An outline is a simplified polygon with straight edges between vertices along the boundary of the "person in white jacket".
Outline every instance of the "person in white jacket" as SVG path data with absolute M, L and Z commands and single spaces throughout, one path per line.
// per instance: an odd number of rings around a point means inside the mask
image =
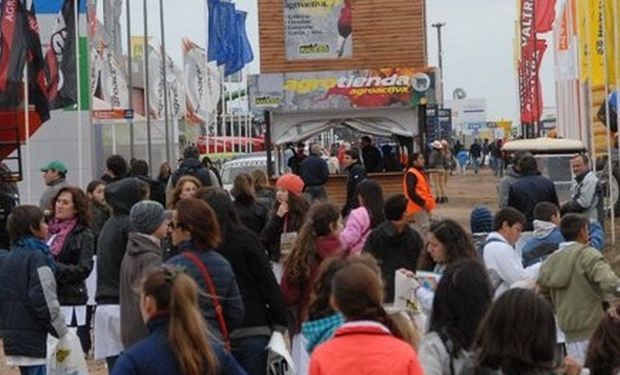
M 525 216 L 517 210 L 511 207 L 506 207 L 497 212 L 494 217 L 494 231 L 488 235 L 484 245 L 482 257 L 495 289 L 495 300 L 510 287 L 512 284 L 527 277 L 525 273 L 520 254 L 516 251 L 514 247 L 520 236 L 526 221 Z

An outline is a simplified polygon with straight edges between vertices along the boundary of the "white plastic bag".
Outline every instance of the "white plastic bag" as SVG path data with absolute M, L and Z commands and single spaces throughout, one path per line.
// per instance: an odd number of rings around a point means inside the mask
M 67 333 L 62 338 L 58 339 L 53 336 L 48 334 L 47 343 L 47 357 L 46 361 L 47 375 L 88 375 L 88 370 L 79 338 L 73 329 L 69 329 Z
M 268 353 L 267 366 L 267 375 L 295 375 L 295 372 L 292 358 L 286 347 L 284 337 L 280 332 L 274 331 L 267 346 Z

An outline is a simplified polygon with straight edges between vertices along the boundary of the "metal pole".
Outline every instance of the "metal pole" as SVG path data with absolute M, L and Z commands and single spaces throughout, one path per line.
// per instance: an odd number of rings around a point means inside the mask
M 265 140 L 264 138 L 267 161 L 267 173 L 268 179 L 272 177 L 274 173 L 273 163 L 272 156 L 271 123 L 271 112 L 267 111 L 264 111 L 265 127 L 266 125 L 265 132 Z
M 444 98 L 444 85 L 443 62 L 442 42 L 441 35 L 441 28 L 447 24 L 445 23 L 438 23 L 440 22 L 432 24 L 432 27 L 435 27 L 437 30 L 438 46 L 438 62 L 440 74 L 440 83 L 441 91 L 440 104 L 440 108 L 443 108 Z
M 151 149 L 152 145 L 151 136 L 150 105 L 149 90 L 150 84 L 149 79 L 148 48 L 148 15 L 147 0 L 143 0 L 143 18 L 144 22 L 143 33 L 143 46 L 144 68 L 144 75 L 145 79 L 144 86 L 145 108 L 147 139 L 147 159 L 149 168 L 152 168 L 152 154 Z
M 79 37 L 79 0 L 74 0 L 74 21 L 75 43 L 77 85 L 76 83 L 77 95 L 77 111 L 78 119 L 77 123 L 78 129 L 77 128 L 78 148 L 78 186 L 83 187 L 83 162 L 82 153 L 83 149 L 82 142 L 82 130 L 81 97 L 81 74 L 79 46 L 80 42 Z
M 128 50 L 127 55 L 127 75 L 128 97 L 128 109 L 133 113 L 133 76 L 132 61 L 131 38 L 131 15 L 130 0 L 126 0 L 126 15 L 127 37 L 127 46 Z M 134 144 L 135 143 L 134 136 L 134 123 L 133 118 L 128 119 L 129 124 L 130 144 L 130 159 L 133 159 L 135 155 Z
M 164 15 L 163 4 L 163 0 L 159 0 L 160 13 L 161 51 L 162 55 L 163 73 L 163 78 L 162 76 L 164 87 L 163 86 L 164 100 L 164 106 L 165 128 L 166 159 L 166 161 L 170 161 L 170 151 L 169 128 L 169 119 L 168 96 L 168 92 L 167 85 L 168 87 L 167 76 L 167 59 L 165 37 Z

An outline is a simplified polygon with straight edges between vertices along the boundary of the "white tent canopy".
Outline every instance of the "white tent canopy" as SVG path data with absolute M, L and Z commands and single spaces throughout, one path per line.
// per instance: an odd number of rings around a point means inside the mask
M 299 113 L 274 113 L 272 120 L 273 127 L 272 136 L 272 142 L 277 145 L 304 140 L 325 131 L 337 126 L 345 126 L 356 130 L 362 133 L 376 136 L 389 137 L 395 135 L 409 137 L 415 137 L 418 133 L 417 110 L 409 108 L 382 108 L 380 109 L 370 109 L 336 112 L 332 111 L 316 113 L 309 112 Z

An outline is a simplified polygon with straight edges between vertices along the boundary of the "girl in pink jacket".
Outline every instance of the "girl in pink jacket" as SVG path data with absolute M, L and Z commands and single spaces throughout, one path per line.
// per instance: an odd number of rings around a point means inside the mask
M 360 206 L 351 211 L 345 226 L 340 234 L 339 238 L 343 248 L 347 249 L 349 253 L 356 255 L 361 253 L 367 238 L 371 231 L 378 226 L 384 221 L 383 205 L 384 205 L 382 188 L 377 182 L 370 180 L 365 180 L 358 185 L 356 192 Z

